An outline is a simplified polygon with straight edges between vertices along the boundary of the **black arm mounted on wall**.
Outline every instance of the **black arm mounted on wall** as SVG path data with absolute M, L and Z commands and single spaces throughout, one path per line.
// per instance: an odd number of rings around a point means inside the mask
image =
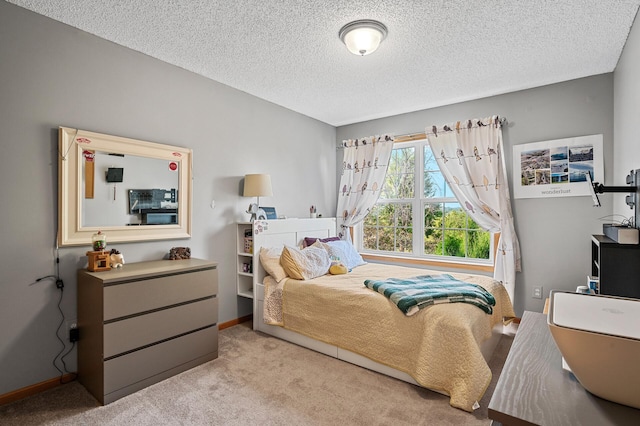
M 626 183 L 630 186 L 605 186 L 597 182 L 593 182 L 593 188 L 596 193 L 607 193 L 612 192 L 625 193 L 629 193 L 625 199 L 626 203 L 630 208 L 634 208 L 636 204 L 636 195 L 640 189 L 638 179 L 638 172 L 640 172 L 640 169 L 636 170 L 631 170 L 629 174 L 626 178 Z

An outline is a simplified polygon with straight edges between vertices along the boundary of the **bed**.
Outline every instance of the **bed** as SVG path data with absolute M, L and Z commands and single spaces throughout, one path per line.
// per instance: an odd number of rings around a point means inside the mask
M 345 275 L 327 275 L 308 280 L 285 278 L 278 281 L 266 273 L 257 255 L 262 248 L 276 248 L 285 245 L 298 246 L 305 237 L 325 238 L 336 234 L 336 218 L 318 219 L 292 219 L 256 222 L 253 227 L 254 263 L 254 329 L 369 369 L 448 395 L 452 406 L 468 411 L 478 408 L 478 402 L 491 381 L 491 372 L 487 364 L 503 331 L 503 326 L 516 315 L 504 287 L 489 277 L 462 273 L 448 273 L 457 279 L 482 286 L 492 294 L 496 301 L 492 314 L 487 314 L 475 306 L 463 303 L 440 304 L 422 309 L 414 315 L 406 316 L 386 297 L 364 286 L 365 279 L 405 278 L 428 274 L 443 274 L 437 271 L 371 263 L 357 267 Z M 265 316 L 265 304 L 268 308 Z

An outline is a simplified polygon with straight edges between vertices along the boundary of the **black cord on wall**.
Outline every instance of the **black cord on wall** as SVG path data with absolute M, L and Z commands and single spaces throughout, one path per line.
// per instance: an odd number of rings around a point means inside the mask
M 59 368 L 56 362 L 66 347 L 65 342 L 61 339 L 59 335 L 59 331 L 61 327 L 65 320 L 64 314 L 61 308 L 61 304 L 63 297 L 63 288 L 59 288 L 60 290 L 60 296 L 58 300 L 57 306 L 59 311 L 61 315 L 61 320 L 56 329 L 55 334 L 57 338 L 60 342 L 62 344 L 62 348 L 60 352 L 56 355 L 52 361 L 53 366 L 58 370 L 61 375 L 60 380 L 61 384 L 64 376 L 64 371 Z
M 600 217 L 599 220 L 617 223 L 622 226 L 626 226 L 633 227 L 635 226 L 634 221 L 634 216 L 629 217 L 619 214 L 611 214 L 613 215 L 608 215 Z
M 75 346 L 75 340 L 69 349 L 65 353 L 66 343 L 59 335 L 60 329 L 65 323 L 65 316 L 61 307 L 64 291 L 64 284 L 59 274 L 59 262 L 58 247 L 56 247 L 56 275 L 49 275 L 36 279 L 36 283 L 46 279 L 50 279 L 55 280 L 55 284 L 60 293 L 57 304 L 58 311 L 60 311 L 61 319 L 55 331 L 56 338 L 62 343 L 62 348 L 51 361 L 53 365 L 60 374 L 60 383 L 62 384 L 67 383 L 76 379 L 77 375 L 78 374 L 68 371 L 65 359 L 74 348 Z M 64 381 L 64 374 L 71 374 L 72 376 L 71 380 Z M 63 366 L 63 369 L 59 368 L 57 362 L 59 358 Z
M 77 375 L 78 374 L 68 371 L 67 366 L 65 361 L 65 357 L 72 351 L 75 346 L 75 342 L 73 342 L 70 348 L 65 352 L 66 344 L 64 340 L 60 337 L 59 333 L 60 329 L 65 322 L 65 317 L 64 313 L 61 308 L 61 304 L 63 297 L 63 293 L 64 287 L 59 285 L 58 283 L 62 284 L 62 280 L 57 279 L 56 285 L 60 291 L 60 295 L 57 306 L 59 311 L 61 315 L 61 320 L 57 328 L 55 333 L 57 338 L 62 344 L 62 348 L 54 358 L 52 362 L 54 366 L 60 373 L 60 383 L 63 384 L 68 383 L 76 379 Z M 64 374 L 71 374 L 72 378 L 68 381 L 64 381 Z M 56 362 L 59 357 L 64 369 L 59 368 Z

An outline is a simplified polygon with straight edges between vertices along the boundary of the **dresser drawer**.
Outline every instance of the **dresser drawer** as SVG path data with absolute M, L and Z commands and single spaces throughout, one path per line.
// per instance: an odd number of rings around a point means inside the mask
M 104 362 L 104 393 L 106 399 L 108 394 L 117 391 L 134 383 L 144 380 L 160 373 L 208 354 L 218 351 L 218 330 L 216 325 L 208 328 L 130 353 Z
M 186 304 L 110 323 L 104 325 L 104 359 L 112 356 L 182 334 L 203 327 L 216 324 L 218 316 L 218 298 L 210 298 L 200 301 Z
M 105 286 L 104 291 L 104 321 L 152 310 L 217 294 L 217 275 L 215 269 L 201 271 L 170 275 L 130 282 L 126 282 Z

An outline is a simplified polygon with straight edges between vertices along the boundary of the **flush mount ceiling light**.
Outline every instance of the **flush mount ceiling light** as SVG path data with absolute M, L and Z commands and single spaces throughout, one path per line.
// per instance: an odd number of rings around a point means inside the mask
M 363 56 L 374 52 L 387 35 L 388 31 L 385 25 L 375 20 L 358 20 L 349 23 L 342 27 L 339 32 L 339 37 L 347 47 L 349 51 L 357 55 Z

